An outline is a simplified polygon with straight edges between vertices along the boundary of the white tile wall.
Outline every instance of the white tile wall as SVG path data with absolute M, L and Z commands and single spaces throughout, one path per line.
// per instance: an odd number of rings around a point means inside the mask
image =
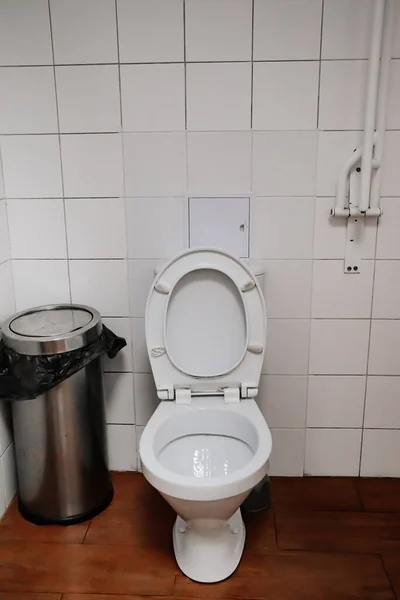
M 328 320 L 320 319 L 313 319 L 311 323 L 309 373 L 319 375 L 329 374 L 346 375 L 362 375 L 366 373 L 369 332 L 369 320 L 333 319 Z
M 251 188 L 251 137 L 250 132 L 223 132 L 218 133 L 192 132 L 187 135 L 188 153 L 188 187 L 189 193 L 198 195 L 203 194 L 211 195 L 237 193 L 248 193 Z
M 312 130 L 316 128 L 317 118 L 319 62 L 308 62 L 296 61 L 294 62 L 266 62 L 254 63 L 253 72 L 253 128 L 257 130 Z
M 55 68 L 60 129 L 61 133 L 72 133 L 119 132 L 121 127 L 119 81 L 118 65 L 92 65 L 88 66 L 60 66 Z
M 320 50 L 321 20 L 322 0 L 281 0 L 277 2 L 273 0 L 255 0 L 254 5 L 254 60 L 310 60 L 319 58 Z
M 359 472 L 361 440 L 362 429 L 314 429 L 308 428 L 306 432 L 305 459 L 305 474 L 310 475 L 343 476 L 357 476 Z
M 140 63 L 147 63 L 180 62 L 184 60 L 183 25 L 183 0 L 140 0 L 117 0 L 118 15 L 119 49 L 121 62 Z
M 251 63 L 196 63 L 187 65 L 186 70 L 187 102 L 187 124 L 188 130 L 246 130 L 250 129 L 251 109 Z
M 56 133 L 58 129 L 57 121 L 54 74 L 52 67 L 39 67 L 35 68 L 27 67 L 2 67 L 0 71 L 0 133 L 4 134 L 31 133 Z
M 400 397 L 399 393 L 400 377 L 384 377 L 368 376 L 365 411 L 364 426 L 369 429 L 400 429 Z
M 9 198 L 23 198 L 62 197 L 62 188 L 60 154 L 58 137 L 54 135 L 42 135 L 38 136 L 30 135 L 18 135 L 16 136 L 2 136 L 0 144 L 3 168 L 5 195 Z
M 152 258 L 168 258 L 183 250 L 185 246 L 185 213 L 184 200 L 179 198 L 127 198 L 127 207 L 128 257 L 136 259 Z
M 48 0 L 3 0 L 0 5 L 0 65 L 47 65 L 52 64 L 52 51 L 48 4 Z
M 308 383 L 307 420 L 307 427 L 316 428 L 362 428 L 363 422 L 365 387 L 365 377 L 357 376 L 346 377 L 344 376 L 328 376 L 310 376 Z
M 8 215 L 9 231 L 12 259 L 56 259 L 67 258 L 67 251 L 63 199 L 49 199 L 12 199 L 8 201 Z
M 20 311 L 35 306 L 56 303 L 65 303 L 70 302 L 70 286 L 68 274 L 68 265 L 66 260 L 15 260 L 13 263 L 13 271 L 15 294 L 16 310 Z
M 185 129 L 185 73 L 183 64 L 147 64 L 145 65 L 122 65 L 120 70 L 121 76 L 121 92 L 123 127 L 124 131 L 179 131 Z
M 3 0 L 0 4 L 0 160 L 4 173 L 4 195 L 0 184 L 0 321 L 16 310 L 37 304 L 70 300 L 92 304 L 102 312 L 105 324 L 129 342 L 115 360 L 105 359 L 110 467 L 117 469 L 140 469 L 137 451 L 139 437 L 158 402 L 147 353 L 145 337 L 145 304 L 157 263 L 188 246 L 188 197 L 250 198 L 249 240 L 250 257 L 262 260 L 266 268 L 267 348 L 258 400 L 270 426 L 274 441 L 270 473 L 282 475 L 355 475 L 360 474 L 398 476 L 400 414 L 398 396 L 400 333 L 399 292 L 400 156 L 400 11 L 397 3 L 382 184 L 384 214 L 378 225 L 370 218 L 358 243 L 363 260 L 359 276 L 343 275 L 346 234 L 345 223 L 329 219 L 340 170 L 361 140 L 372 0 L 54 0 Z M 5 418 L 0 411 L 0 514 L 13 493 L 11 437 Z
M 125 204 L 122 198 L 93 198 L 89 199 L 67 199 L 65 203 L 66 219 L 66 226 L 69 258 L 76 259 L 125 258 L 127 254 L 125 210 Z
M 123 169 L 121 137 L 117 134 L 97 134 L 93 135 L 62 135 L 61 140 L 61 147 L 63 166 L 64 189 L 66 197 L 106 197 L 123 195 Z
M 185 0 L 186 49 L 186 61 L 251 61 L 252 27 L 252 0 Z
M 76 64 L 117 62 L 117 41 L 115 4 L 114 0 L 70 0 L 66 3 L 62 0 L 50 0 L 51 15 L 55 64 Z
M 71 297 L 72 302 L 94 306 L 99 310 L 102 315 L 112 317 L 120 317 L 129 316 L 128 282 L 127 267 L 127 262 L 124 260 L 71 260 L 69 264 L 70 271 Z
M 392 430 L 364 429 L 363 438 L 360 475 L 364 477 L 400 477 L 400 463 L 398 459 L 400 451 L 400 430 Z
M 280 132 L 272 131 L 270 132 L 257 132 L 253 134 L 253 190 L 257 195 L 274 196 L 309 196 L 315 194 L 317 136 L 316 132 L 308 131 L 301 132 L 293 131 L 284 131 Z
M 186 187 L 185 150 L 185 133 L 138 133 L 136 134 L 125 134 L 124 139 L 125 181 L 126 196 L 184 196 Z

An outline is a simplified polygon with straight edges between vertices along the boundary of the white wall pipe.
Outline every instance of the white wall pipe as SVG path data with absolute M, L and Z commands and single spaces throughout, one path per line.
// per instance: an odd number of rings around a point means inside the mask
M 393 24 L 395 17 L 395 10 L 394 0 L 386 0 L 383 38 L 378 95 L 377 122 L 376 126 L 377 132 L 377 137 L 375 146 L 374 157 L 378 165 L 382 165 L 386 124 L 387 102 L 390 77 L 390 72 L 392 48 L 392 42 Z M 378 216 L 382 213 L 379 208 L 380 204 L 381 168 L 377 169 L 372 178 L 370 197 L 370 208 L 367 212 L 368 216 Z
M 366 213 L 369 207 L 371 183 L 373 152 L 373 141 L 375 129 L 377 98 L 379 78 L 380 60 L 382 42 L 385 7 L 385 0 L 374 0 L 374 7 L 372 27 L 372 36 L 368 68 L 368 77 L 366 101 L 364 127 L 364 136 L 362 148 L 361 165 L 361 180 L 359 209 L 362 213 Z

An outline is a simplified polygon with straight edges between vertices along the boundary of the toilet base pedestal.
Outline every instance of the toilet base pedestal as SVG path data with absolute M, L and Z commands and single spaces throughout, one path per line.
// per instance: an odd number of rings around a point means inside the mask
M 182 572 L 191 579 L 199 582 L 210 583 L 217 582 L 225 579 L 233 573 L 239 564 L 242 555 L 245 539 L 245 528 L 239 508 L 227 522 L 218 521 L 213 519 L 203 519 L 191 522 L 189 526 L 181 517 L 177 516 L 173 529 L 173 545 L 177 563 Z

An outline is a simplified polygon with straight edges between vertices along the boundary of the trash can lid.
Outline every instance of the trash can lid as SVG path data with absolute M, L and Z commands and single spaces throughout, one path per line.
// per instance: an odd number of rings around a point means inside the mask
M 60 304 L 37 307 L 20 312 L 9 319 L 2 325 L 2 332 L 5 345 L 24 355 L 40 355 L 59 354 L 80 348 L 92 342 L 100 335 L 102 327 L 100 315 L 97 310 L 87 306 L 67 304 Z

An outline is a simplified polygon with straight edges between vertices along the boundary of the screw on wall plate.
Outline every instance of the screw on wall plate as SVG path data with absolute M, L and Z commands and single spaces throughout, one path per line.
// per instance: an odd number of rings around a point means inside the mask
M 361 168 L 359 167 L 357 167 L 356 170 L 357 172 L 361 172 Z
M 350 242 L 354 242 L 354 239 L 350 239 Z
M 349 267 L 348 265 L 347 270 L 349 273 L 352 269 L 352 267 L 350 266 Z
M 358 271 L 358 266 L 355 266 L 353 267 L 354 271 Z

